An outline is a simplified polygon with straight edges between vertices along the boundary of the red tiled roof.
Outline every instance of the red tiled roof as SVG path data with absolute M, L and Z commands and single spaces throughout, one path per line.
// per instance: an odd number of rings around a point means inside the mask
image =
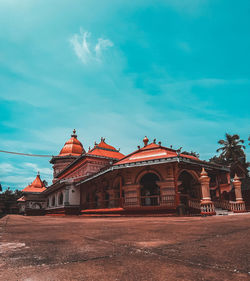
M 25 196 L 20 197 L 17 201 L 20 202 L 24 202 L 26 200 Z
M 84 152 L 85 152 L 83 148 L 82 144 L 77 138 L 77 134 L 76 136 L 75 131 L 74 129 L 72 136 L 71 134 L 71 138 L 66 142 L 64 146 L 61 150 L 59 156 L 64 156 L 68 155 L 79 156 Z
M 128 155 L 123 159 L 122 159 L 113 165 L 118 165 L 123 164 L 145 161 L 157 159 L 168 158 L 176 157 L 177 156 L 177 152 L 175 150 L 164 147 L 154 143 L 152 143 Z M 180 156 L 196 160 L 200 160 L 198 158 L 193 156 L 189 155 L 180 154 Z
M 93 149 L 88 152 L 88 154 L 93 155 L 106 157 L 110 158 L 121 159 L 125 156 L 112 146 L 105 143 L 105 139 L 102 138 L 100 143 L 96 145 L 95 146 Z
M 46 190 L 46 188 L 40 178 L 40 175 L 38 174 L 33 182 L 22 190 L 22 192 L 44 192 L 42 191 Z

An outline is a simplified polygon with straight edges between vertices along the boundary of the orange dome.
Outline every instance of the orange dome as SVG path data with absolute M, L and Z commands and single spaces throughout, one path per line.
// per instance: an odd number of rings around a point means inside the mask
M 41 180 L 39 173 L 39 171 L 34 181 L 29 185 L 22 190 L 24 192 L 41 192 L 45 190 L 46 190 L 46 188 L 44 184 Z
M 66 142 L 64 146 L 61 150 L 59 156 L 63 156 L 70 155 L 78 156 L 85 152 L 85 151 L 80 141 L 77 139 L 76 130 L 74 129 L 70 139 Z

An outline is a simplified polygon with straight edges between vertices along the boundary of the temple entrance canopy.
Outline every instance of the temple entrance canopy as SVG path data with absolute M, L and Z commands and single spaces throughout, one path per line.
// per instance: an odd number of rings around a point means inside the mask
M 157 175 L 153 173 L 147 173 L 141 178 L 140 183 L 141 187 L 140 191 L 141 199 L 141 205 L 144 206 L 156 206 L 160 204 L 160 189 L 158 185 L 157 186 L 157 181 L 159 181 L 159 179 Z

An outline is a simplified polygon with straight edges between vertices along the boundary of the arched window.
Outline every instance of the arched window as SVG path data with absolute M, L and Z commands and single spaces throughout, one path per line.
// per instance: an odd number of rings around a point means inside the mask
M 63 205 L 63 201 L 64 197 L 63 199 L 63 193 L 61 192 L 58 198 L 58 201 L 59 205 Z

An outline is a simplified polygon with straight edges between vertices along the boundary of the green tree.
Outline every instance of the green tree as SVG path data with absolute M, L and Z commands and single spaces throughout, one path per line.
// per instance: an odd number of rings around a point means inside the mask
M 223 146 L 219 148 L 218 147 L 217 152 L 220 152 L 221 150 L 221 157 L 223 158 L 229 163 L 236 161 L 241 157 L 245 157 L 245 154 L 243 149 L 245 149 L 245 148 L 244 144 L 243 146 L 244 140 L 240 139 L 239 135 L 236 134 L 232 135 L 226 133 L 225 138 L 226 136 L 225 140 L 219 140 L 218 143 Z
M 43 183 L 45 187 L 48 187 L 48 182 L 45 180 L 43 180 Z
M 200 155 L 198 155 L 200 154 L 194 151 L 189 151 L 191 152 L 185 151 L 181 152 L 183 154 L 189 155 L 199 158 Z
M 219 140 L 218 143 L 222 146 L 216 150 L 218 151 L 216 152 L 221 152 L 221 153 L 218 157 L 216 156 L 210 159 L 211 162 L 215 162 L 221 164 L 229 165 L 231 169 L 231 176 L 233 177 L 235 173 L 242 174 L 243 172 L 244 176 L 248 176 L 248 169 L 247 171 L 248 164 L 246 161 L 246 156 L 244 151 L 245 147 L 243 144 L 244 144 L 244 140 L 240 139 L 240 136 L 236 134 L 232 135 L 226 133 L 225 138 L 225 140 Z

